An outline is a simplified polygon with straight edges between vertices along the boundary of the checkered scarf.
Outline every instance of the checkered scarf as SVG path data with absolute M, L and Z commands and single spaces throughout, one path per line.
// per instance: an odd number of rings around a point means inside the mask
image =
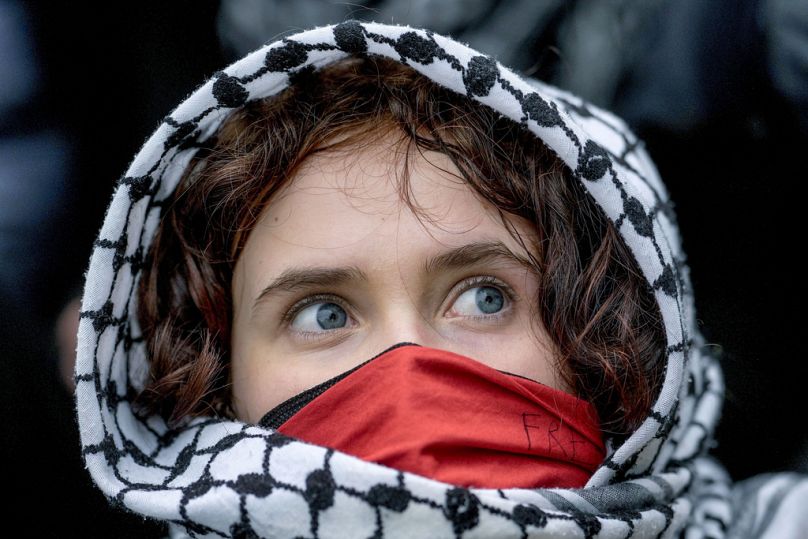
M 90 259 L 82 303 L 76 369 L 76 408 L 86 468 L 110 502 L 147 517 L 168 521 L 171 537 L 376 537 L 622 538 L 631 537 L 741 537 L 802 532 L 788 508 L 808 507 L 808 480 L 795 474 L 775 474 L 733 486 L 722 466 L 708 455 L 723 396 L 721 368 L 696 325 L 692 288 L 671 199 L 643 145 L 621 119 L 553 86 L 516 74 L 493 59 L 445 36 L 404 26 L 348 21 L 305 31 L 265 45 L 213 75 L 164 118 L 118 182 Z M 164 207 L 200 142 L 212 136 L 227 114 L 251 101 L 276 94 L 288 86 L 291 74 L 309 66 L 316 68 L 356 54 L 380 55 L 400 61 L 449 89 L 473 98 L 529 129 L 561 158 L 620 232 L 652 289 L 660 309 L 667 337 L 666 370 L 661 391 L 643 423 L 627 439 L 607 441 L 607 457 L 582 489 L 484 489 L 459 487 L 359 459 L 340 451 L 299 441 L 270 429 L 221 418 L 198 417 L 173 430 L 157 415 L 142 419 L 133 413 L 130 398 L 145 386 L 149 362 L 134 312 L 138 276 Z

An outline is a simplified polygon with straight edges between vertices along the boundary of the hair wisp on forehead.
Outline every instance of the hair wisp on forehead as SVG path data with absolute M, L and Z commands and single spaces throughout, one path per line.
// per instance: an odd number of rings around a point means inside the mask
M 228 117 L 213 140 L 197 152 L 181 180 L 157 230 L 138 289 L 139 321 L 151 355 L 149 381 L 136 402 L 146 412 L 159 412 L 172 421 L 213 411 L 231 419 L 229 355 L 232 302 L 230 290 L 233 269 L 246 240 L 265 206 L 290 182 L 307 157 L 323 151 L 346 152 L 387 132 L 401 133 L 401 141 L 420 150 L 441 152 L 449 156 L 471 188 L 501 212 L 519 216 L 535 224 L 538 241 L 526 251 L 536 251 L 534 262 L 540 285 L 533 307 L 557 348 L 560 374 L 579 396 L 595 403 L 606 432 L 628 433 L 645 418 L 660 388 L 666 339 L 654 295 L 617 230 L 566 167 L 538 138 L 521 126 L 480 103 L 444 88 L 399 62 L 377 57 L 360 57 L 333 63 L 319 70 L 305 69 L 295 75 L 291 85 L 278 95 L 246 104 Z M 417 215 L 419 210 L 409 195 L 406 150 L 400 188 L 402 198 Z

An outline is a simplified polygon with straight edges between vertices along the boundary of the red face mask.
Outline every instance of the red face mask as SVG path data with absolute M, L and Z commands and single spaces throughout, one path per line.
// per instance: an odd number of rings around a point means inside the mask
M 469 357 L 412 343 L 399 343 L 353 369 L 287 400 L 267 413 L 258 423 L 300 440 L 332 448 L 357 457 L 459 486 L 483 488 L 582 488 L 606 456 L 596 411 L 591 404 L 572 395 L 524 377 L 497 370 Z

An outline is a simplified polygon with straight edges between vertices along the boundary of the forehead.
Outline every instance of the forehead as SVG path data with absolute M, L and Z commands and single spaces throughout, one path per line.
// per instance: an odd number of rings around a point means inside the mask
M 447 154 L 419 149 L 397 134 L 388 132 L 371 141 L 339 149 L 322 151 L 309 156 L 296 171 L 291 181 L 266 207 L 259 221 L 259 225 L 286 225 L 290 232 L 310 230 L 313 223 L 329 220 L 329 230 L 321 230 L 332 238 L 342 228 L 355 233 L 355 225 L 370 225 L 391 217 L 399 218 L 414 211 L 424 226 L 437 232 L 459 233 L 481 227 L 485 230 L 503 228 L 495 206 L 481 197 L 466 181 Z
M 414 144 L 399 143 L 400 136 L 389 134 L 366 144 L 336 151 L 326 150 L 310 155 L 297 170 L 289 183 L 267 205 L 249 236 L 239 260 L 249 275 L 256 267 L 260 273 L 275 273 L 290 265 L 352 265 L 381 268 L 394 259 L 405 257 L 420 261 L 443 251 L 477 241 L 500 240 L 518 254 L 525 252 L 504 226 L 495 206 L 481 197 L 465 180 L 449 157 L 443 153 L 418 150 Z M 530 222 L 517 216 L 506 216 L 529 246 L 536 235 Z M 415 211 L 403 201 L 407 198 L 411 199 Z

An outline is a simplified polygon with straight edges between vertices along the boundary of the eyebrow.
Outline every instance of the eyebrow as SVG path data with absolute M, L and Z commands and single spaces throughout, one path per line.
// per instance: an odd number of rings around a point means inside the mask
M 353 281 L 368 281 L 367 275 L 357 267 L 350 266 L 348 267 L 291 267 L 286 269 L 259 294 L 254 303 L 253 310 L 257 308 L 260 303 L 272 295 L 283 292 L 291 292 L 329 285 L 336 286 Z
M 262 291 L 257 297 L 253 305 L 253 311 L 270 296 L 280 293 L 304 290 L 327 286 L 337 286 L 352 282 L 369 280 L 367 274 L 355 266 L 345 266 L 343 267 L 290 267 L 286 269 L 266 287 Z M 449 250 L 426 260 L 423 266 L 424 273 L 428 275 L 481 263 L 499 261 L 515 263 L 534 271 L 534 266 L 528 258 L 515 253 L 500 240 L 469 243 Z
M 472 264 L 497 261 L 505 261 L 519 264 L 529 269 L 533 269 L 533 265 L 529 259 L 515 253 L 500 240 L 470 243 L 447 251 L 426 260 L 423 267 L 425 274 L 433 274 L 443 271 L 464 267 Z

